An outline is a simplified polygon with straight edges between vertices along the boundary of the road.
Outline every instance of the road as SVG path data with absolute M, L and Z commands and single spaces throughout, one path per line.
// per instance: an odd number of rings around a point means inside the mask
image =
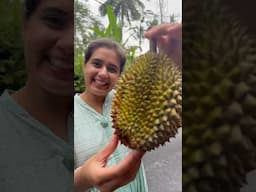
M 182 129 L 179 129 L 179 132 L 176 137 L 170 140 L 172 141 L 154 151 L 146 153 L 143 159 L 149 190 L 149 192 L 182 192 Z M 243 192 L 256 192 L 256 184 L 255 180 L 256 176 L 256 169 L 247 174 L 246 178 L 248 183 L 243 186 L 240 191 Z
M 179 129 L 179 131 L 175 138 L 172 138 L 170 142 L 166 143 L 166 145 L 162 146 L 155 150 L 151 152 L 146 153 L 143 159 L 149 190 L 149 192 L 182 192 L 182 129 Z

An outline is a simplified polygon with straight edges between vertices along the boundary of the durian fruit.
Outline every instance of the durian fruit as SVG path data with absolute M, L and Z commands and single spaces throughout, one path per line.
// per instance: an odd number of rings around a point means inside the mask
M 205 0 L 207 1 L 196 0 L 192 1 L 183 0 L 183 94 L 184 95 L 183 104 L 182 149 L 182 173 L 183 191 L 188 192 L 239 192 L 241 187 L 246 184 L 246 174 L 250 171 L 256 168 L 256 41 L 247 31 L 240 21 L 223 5 L 223 1 L 213 0 Z
M 174 62 L 166 56 L 162 54 L 152 53 L 146 53 L 146 54 L 139 56 L 131 66 L 120 77 L 116 88 L 116 92 L 113 99 L 112 108 L 113 127 L 115 128 L 121 142 L 122 143 L 130 148 L 145 151 L 149 151 L 154 149 L 168 141 L 169 141 L 170 137 L 174 137 L 179 127 L 181 127 L 181 121 L 182 85 L 181 72 L 174 66 Z

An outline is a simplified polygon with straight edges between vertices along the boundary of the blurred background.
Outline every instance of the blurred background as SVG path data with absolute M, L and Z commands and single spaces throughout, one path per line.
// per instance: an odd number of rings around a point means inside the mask
M 94 39 L 105 37 L 111 38 L 117 41 L 126 49 L 127 55 L 127 62 L 126 67 L 129 67 L 135 57 L 149 50 L 149 42 L 143 36 L 146 30 L 155 25 L 168 22 L 181 22 L 182 14 L 182 0 L 104 0 L 75 0 L 75 83 L 75 92 L 81 92 L 84 88 L 84 83 L 82 75 L 82 71 L 83 53 L 89 42 Z

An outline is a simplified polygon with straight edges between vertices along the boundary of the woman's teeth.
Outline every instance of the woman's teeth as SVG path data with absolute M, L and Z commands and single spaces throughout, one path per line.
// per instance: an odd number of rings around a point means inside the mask
M 103 86 L 107 85 L 107 82 L 98 80 L 95 79 L 95 83 L 97 83 L 99 85 Z
M 49 62 L 51 66 L 61 69 L 72 69 L 71 65 L 69 65 L 71 64 L 64 61 L 65 60 L 55 59 L 49 59 Z

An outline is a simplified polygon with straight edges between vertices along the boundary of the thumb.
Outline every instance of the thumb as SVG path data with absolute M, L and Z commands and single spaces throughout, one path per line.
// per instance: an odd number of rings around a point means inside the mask
M 168 41 L 168 36 L 165 35 L 160 37 L 157 39 L 157 45 L 159 49 L 159 52 L 162 53 L 166 53 L 169 51 L 165 49 L 169 48 L 167 47 L 169 46 Z
M 106 161 L 110 155 L 114 152 L 118 144 L 118 137 L 117 135 L 113 135 L 113 136 L 109 144 L 105 147 L 99 152 L 99 157 L 102 159 L 100 160 L 104 160 Z

